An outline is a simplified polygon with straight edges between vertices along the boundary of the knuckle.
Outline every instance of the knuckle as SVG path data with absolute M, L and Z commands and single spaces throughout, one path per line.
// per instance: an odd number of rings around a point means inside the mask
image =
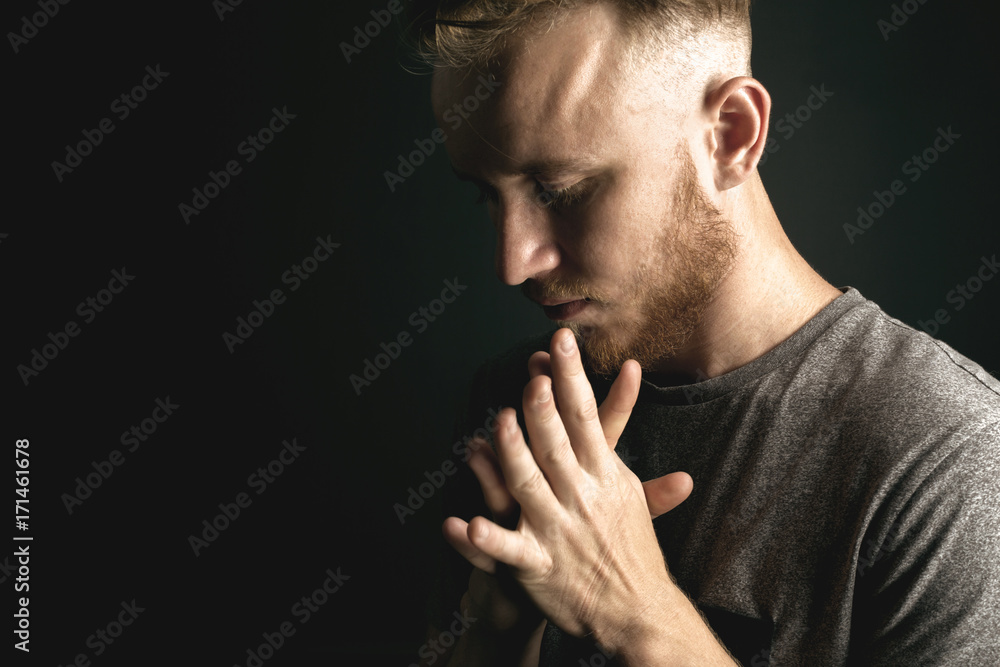
M 519 545 L 517 557 L 519 563 L 522 568 L 531 566 L 537 554 L 537 546 L 533 544 L 528 544 L 526 540 Z
M 570 456 L 571 452 L 569 438 L 564 438 L 553 447 L 543 452 L 541 456 L 543 464 L 553 467 L 562 467 L 570 462 Z
M 546 482 L 540 471 L 536 470 L 525 479 L 515 485 L 515 497 L 520 496 L 530 496 L 538 493 L 544 486 Z
M 543 392 L 547 391 L 551 392 L 550 380 L 544 376 L 538 376 L 526 385 L 522 394 L 523 407 L 536 413 L 542 413 L 547 411 L 553 402 L 540 403 L 537 399 Z
M 595 400 L 589 399 L 584 401 L 575 408 L 574 415 L 577 419 L 583 422 L 588 422 L 598 419 L 599 411 Z
M 543 405 L 536 405 L 534 409 L 534 413 L 537 421 L 540 425 L 549 426 L 559 421 L 560 418 L 558 412 L 555 410 L 551 402 L 551 401 Z
M 562 370 L 562 374 L 567 378 L 574 381 L 582 381 L 586 382 L 585 372 L 581 364 L 578 362 L 576 363 L 569 363 L 565 365 Z

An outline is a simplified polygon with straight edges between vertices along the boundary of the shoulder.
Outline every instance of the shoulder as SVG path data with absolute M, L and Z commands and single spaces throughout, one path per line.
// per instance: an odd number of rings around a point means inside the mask
M 853 417 L 860 420 L 878 420 L 886 429 L 946 431 L 961 425 L 969 433 L 1000 422 L 1000 382 L 976 363 L 948 345 L 888 315 L 874 302 L 862 298 L 819 338 L 806 354 L 816 357 L 830 397 L 850 400 Z
M 893 509 L 897 512 L 916 492 L 928 498 L 960 498 L 967 490 L 996 502 L 997 490 L 989 478 L 1000 474 L 1000 383 L 976 363 L 944 343 L 888 315 L 876 303 L 862 298 L 819 337 L 805 354 L 816 357 L 814 380 L 822 383 L 823 417 L 839 435 L 840 460 L 855 473 L 877 481 L 876 496 L 894 496 Z

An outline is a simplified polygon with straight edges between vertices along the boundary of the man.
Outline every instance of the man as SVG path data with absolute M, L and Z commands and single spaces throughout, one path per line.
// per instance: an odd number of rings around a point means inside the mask
M 950 347 L 887 316 L 853 288 L 836 289 L 810 268 L 785 236 L 756 171 L 767 137 L 770 95 L 750 74 L 749 2 L 737 0 L 640 1 L 454 0 L 425 8 L 421 45 L 435 66 L 432 101 L 440 124 L 489 76 L 493 93 L 449 132 L 447 148 L 456 173 L 479 187 L 497 231 L 496 272 L 505 283 L 518 286 L 562 327 L 548 340 L 531 340 L 485 366 L 474 380 L 468 425 L 497 405 L 507 405 L 496 421 L 492 447 L 473 441 L 468 458 L 486 505 L 477 509 L 459 488 L 443 535 L 469 569 L 447 566 L 429 632 L 436 650 L 421 653 L 426 665 L 687 665 L 1000 664 L 1000 383 Z M 452 611 L 465 620 L 453 633 L 446 628 Z

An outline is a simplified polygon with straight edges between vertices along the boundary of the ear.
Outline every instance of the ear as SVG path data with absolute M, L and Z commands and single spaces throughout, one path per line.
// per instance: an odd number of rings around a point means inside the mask
M 710 92 L 706 100 L 705 110 L 711 124 L 709 141 L 712 149 L 712 163 L 715 186 L 720 192 L 742 184 L 753 172 L 762 156 L 766 143 L 771 102 L 769 94 L 760 82 L 750 77 L 736 77 L 725 82 Z

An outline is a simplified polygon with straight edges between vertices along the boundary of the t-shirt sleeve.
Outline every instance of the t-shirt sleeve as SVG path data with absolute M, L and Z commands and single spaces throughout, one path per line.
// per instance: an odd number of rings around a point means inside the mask
M 863 553 L 858 575 L 849 665 L 1000 665 L 1000 423 L 985 427 L 941 459 L 908 500 L 878 546 Z

